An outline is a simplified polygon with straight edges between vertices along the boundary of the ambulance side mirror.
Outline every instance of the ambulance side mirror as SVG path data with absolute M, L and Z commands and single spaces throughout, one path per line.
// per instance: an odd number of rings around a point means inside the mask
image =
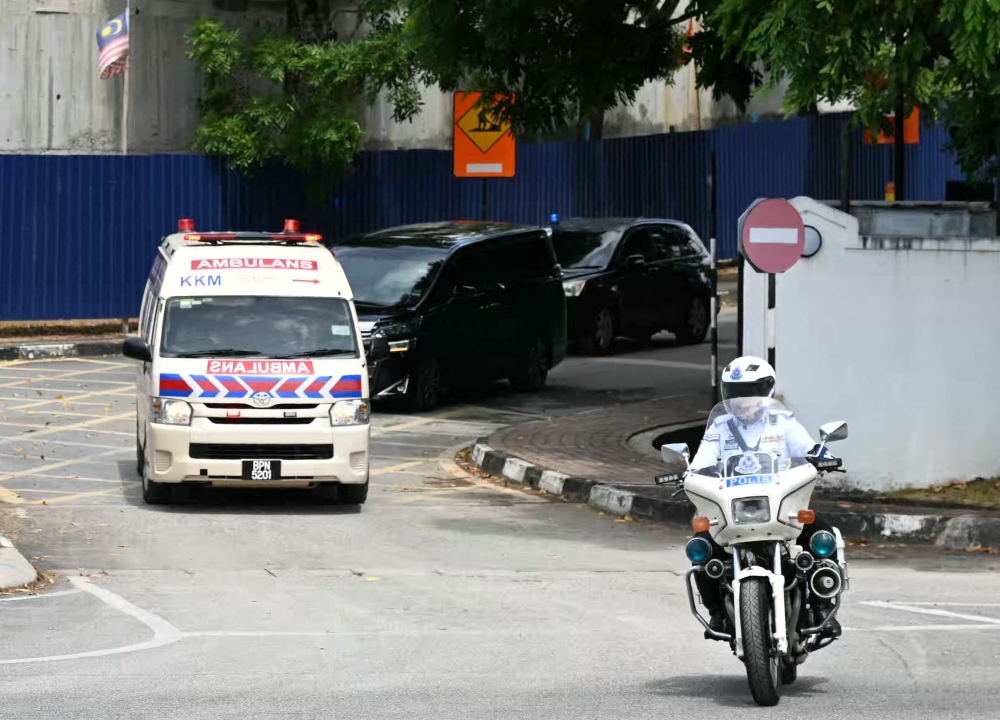
M 123 348 L 123 354 L 127 357 L 138 360 L 142 362 L 152 362 L 151 350 L 147 342 L 142 337 L 129 337 L 124 341 Z

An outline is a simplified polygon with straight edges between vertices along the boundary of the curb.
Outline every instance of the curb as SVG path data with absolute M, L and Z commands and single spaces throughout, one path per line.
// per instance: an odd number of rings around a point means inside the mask
M 0 590 L 4 590 L 23 586 L 35 582 L 37 574 L 33 567 L 13 545 L 8 539 L 0 534 Z
M 541 467 L 493 449 L 486 438 L 481 438 L 474 444 L 471 454 L 472 463 L 487 474 L 499 476 L 509 481 L 573 501 L 585 503 L 606 513 L 687 526 L 693 514 L 693 506 L 686 499 L 677 501 L 649 496 L 623 487 L 571 476 Z M 1000 518 L 973 514 L 955 515 L 878 511 L 856 508 L 846 509 L 834 502 L 820 501 L 814 507 L 822 512 L 823 517 L 841 530 L 845 538 L 875 542 L 900 542 L 930 544 L 943 549 L 1000 548 Z
M 121 354 L 123 339 L 103 340 L 81 341 L 61 343 L 46 343 L 5 346 L 0 346 L 0 361 L 45 359 L 69 357 L 88 357 Z

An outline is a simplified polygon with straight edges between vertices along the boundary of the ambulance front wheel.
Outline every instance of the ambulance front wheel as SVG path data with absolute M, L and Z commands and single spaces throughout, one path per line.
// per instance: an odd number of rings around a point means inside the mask
M 173 489 L 169 484 L 159 483 L 154 481 L 149 477 L 148 464 L 144 463 L 142 474 L 142 481 L 143 499 L 147 504 L 154 505 L 166 504 L 170 501 Z

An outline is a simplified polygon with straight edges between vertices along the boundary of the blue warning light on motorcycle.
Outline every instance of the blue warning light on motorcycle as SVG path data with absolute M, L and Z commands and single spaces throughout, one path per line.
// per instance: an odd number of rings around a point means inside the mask
M 810 546 L 814 554 L 819 557 L 829 557 L 836 551 L 836 541 L 833 534 L 824 530 L 815 532 L 810 542 Z
M 696 537 L 688 541 L 685 551 L 688 558 L 692 563 L 698 564 L 702 564 L 710 558 L 712 552 L 710 544 L 704 538 Z

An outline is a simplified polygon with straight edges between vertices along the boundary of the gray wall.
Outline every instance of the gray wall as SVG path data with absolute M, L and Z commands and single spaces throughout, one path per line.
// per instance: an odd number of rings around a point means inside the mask
M 0 153 L 114 153 L 120 151 L 122 101 L 124 82 L 122 75 L 102 81 L 98 75 L 96 33 L 101 25 L 124 10 L 125 0 L 0 0 Z M 129 151 L 143 153 L 189 152 L 197 117 L 196 103 L 201 85 L 192 63 L 186 59 L 184 35 L 189 24 L 202 15 L 213 15 L 248 27 L 264 21 L 280 22 L 284 18 L 281 0 L 132 0 L 132 47 L 130 81 Z

